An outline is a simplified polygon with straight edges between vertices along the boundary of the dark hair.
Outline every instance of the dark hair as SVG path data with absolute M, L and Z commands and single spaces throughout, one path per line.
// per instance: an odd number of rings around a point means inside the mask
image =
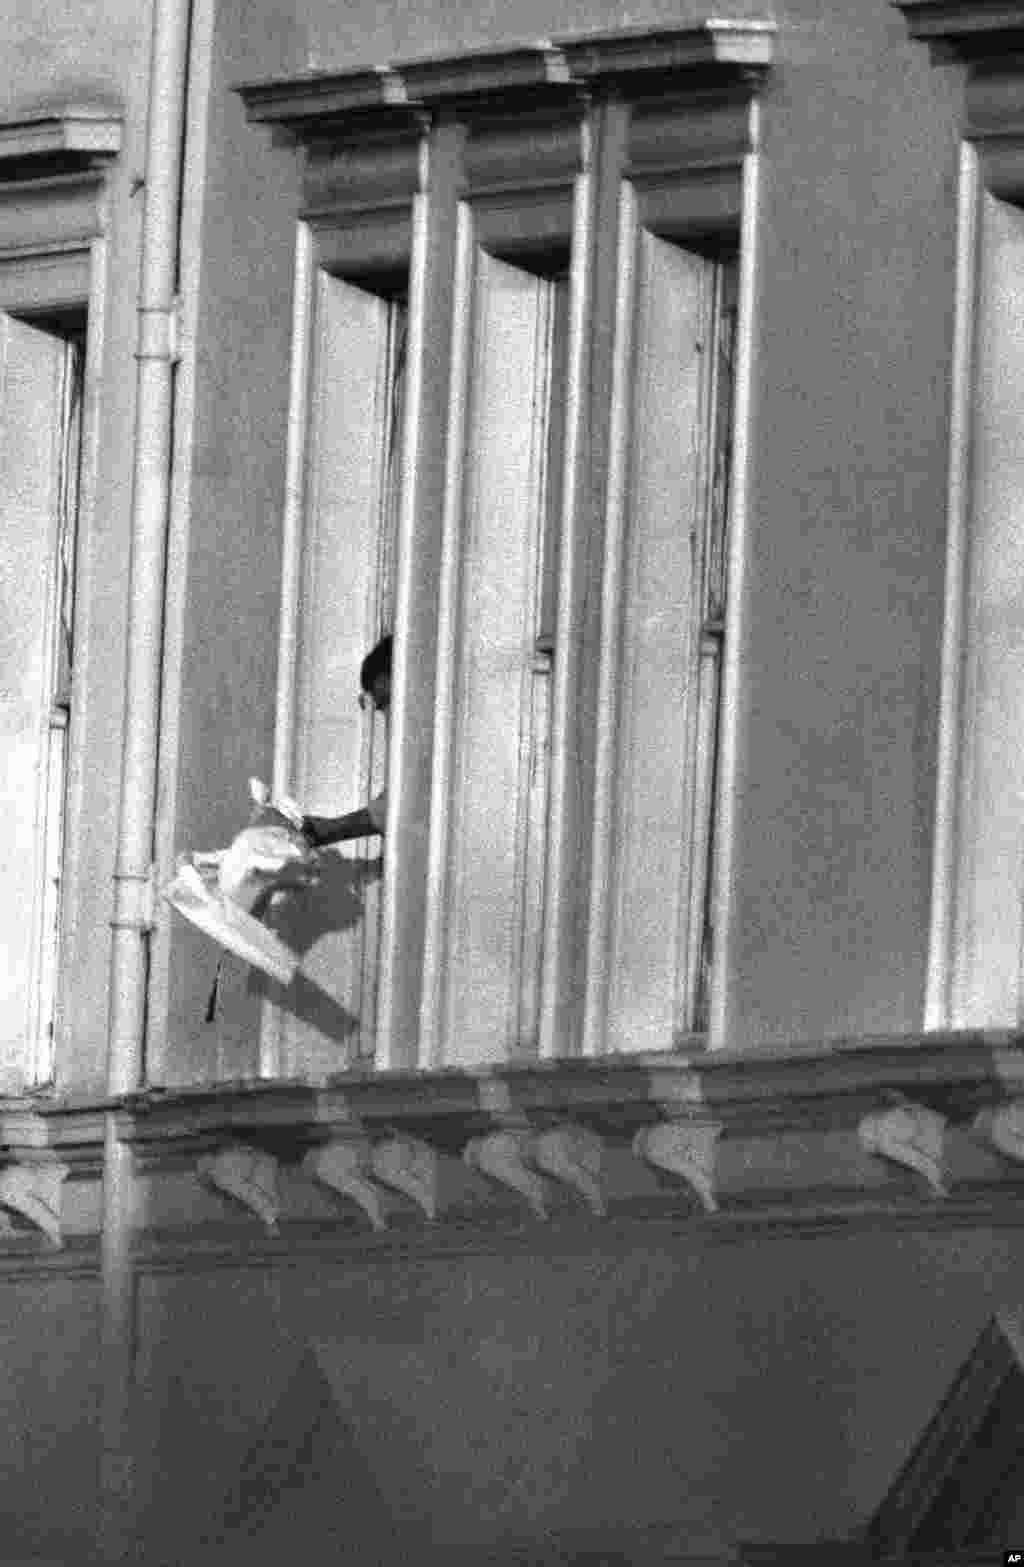
M 360 687 L 366 692 L 370 692 L 376 679 L 383 674 L 390 676 L 392 665 L 392 649 L 393 639 L 391 634 L 387 634 L 376 643 L 363 660 L 360 671 Z

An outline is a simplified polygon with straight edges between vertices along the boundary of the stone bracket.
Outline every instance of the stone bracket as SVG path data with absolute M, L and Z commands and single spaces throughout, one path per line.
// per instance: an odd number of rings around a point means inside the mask
M 53 1247 L 60 1249 L 63 1245 L 61 1221 L 61 1199 L 63 1183 L 69 1173 L 68 1166 L 61 1163 L 15 1164 L 0 1170 L 0 1205 L 28 1220 L 47 1237 Z M 6 1233 L 11 1234 L 12 1228 L 4 1216 L 0 1216 L 0 1220 Z
M 436 1220 L 438 1210 L 438 1180 L 439 1158 L 435 1150 L 421 1140 L 404 1136 L 386 1139 L 375 1145 L 371 1153 L 371 1168 L 377 1180 L 412 1200 L 430 1221 Z
M 934 1196 L 943 1197 L 947 1195 L 943 1163 L 943 1153 L 946 1117 L 922 1105 L 908 1102 L 883 1111 L 872 1112 L 863 1117 L 858 1128 L 860 1143 L 865 1152 L 894 1162 L 919 1173 L 926 1181 Z
M 543 1220 L 548 1217 L 548 1194 L 545 1176 L 569 1187 L 582 1197 L 593 1213 L 602 1217 L 607 1209 L 600 1178 L 602 1151 L 601 1139 L 586 1128 L 566 1122 L 539 1133 L 526 1129 L 501 1129 L 471 1140 L 465 1148 L 463 1157 L 467 1165 L 522 1197 L 536 1218 Z
M 278 1162 L 272 1155 L 248 1144 L 236 1143 L 218 1153 L 201 1158 L 197 1167 L 199 1178 L 210 1187 L 242 1204 L 259 1218 L 271 1234 L 277 1233 L 280 1204 L 278 1192 Z
M 1014 1099 L 1004 1104 L 983 1109 L 976 1115 L 972 1124 L 972 1130 L 1006 1158 L 1015 1162 L 1024 1162 L 1024 1099 Z
M 469 1167 L 478 1171 L 496 1183 L 519 1194 L 525 1201 L 535 1217 L 542 1220 L 548 1218 L 547 1197 L 544 1181 L 527 1163 L 532 1136 L 526 1131 L 499 1130 L 470 1140 L 463 1152 L 463 1159 Z
M 596 1216 L 604 1217 L 608 1208 L 600 1178 L 603 1155 L 602 1141 L 597 1134 L 581 1126 L 565 1124 L 548 1129 L 537 1136 L 533 1151 L 534 1162 L 542 1172 L 577 1192 Z
M 361 1138 L 340 1138 L 308 1151 L 303 1160 L 302 1169 L 318 1183 L 356 1203 L 367 1217 L 375 1230 L 384 1230 L 386 1223 L 379 1187 L 375 1184 L 371 1149 L 368 1140 Z
M 707 1213 L 717 1212 L 719 1207 L 716 1190 L 716 1149 L 723 1128 L 717 1123 L 674 1120 L 657 1123 L 636 1133 L 633 1142 L 633 1151 L 637 1157 L 657 1169 L 679 1177 L 691 1190 Z

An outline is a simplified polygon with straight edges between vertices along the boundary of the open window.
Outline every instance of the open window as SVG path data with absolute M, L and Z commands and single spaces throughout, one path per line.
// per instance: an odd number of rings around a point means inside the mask
M 359 665 L 370 646 L 393 628 L 409 309 L 401 286 L 373 286 L 373 279 L 354 281 L 324 270 L 319 273 L 312 319 L 313 347 L 310 364 L 311 416 L 308 430 L 300 611 L 297 621 L 296 679 L 291 787 L 309 813 L 336 814 L 341 802 L 364 803 L 384 789 L 387 775 L 387 723 L 359 702 Z M 351 845 L 332 861 L 308 925 L 291 933 L 305 954 L 303 995 L 285 1000 L 286 1056 L 310 1069 L 373 1054 L 380 925 L 381 848 L 378 840 Z
M 363 73 L 242 88 L 251 116 L 287 127 L 306 144 L 306 212 L 300 226 L 287 557 L 278 734 L 279 774 L 318 815 L 350 807 L 377 785 L 381 746 L 360 733 L 349 695 L 363 654 L 381 629 L 395 629 L 395 663 L 387 743 L 388 823 L 378 904 L 350 945 L 324 943 L 310 973 L 361 1015 L 363 1048 L 381 1067 L 428 1067 L 670 1048 L 685 1034 L 708 1031 L 728 872 L 730 707 L 745 473 L 733 445 L 749 406 L 750 274 L 741 288 L 739 255 L 753 238 L 753 88 L 772 51 L 767 23 L 582 40 Z M 326 1066 L 332 1052 L 303 1044 L 275 1058 L 290 1071 Z M 376 1005 L 355 972 L 357 943 L 376 954 Z

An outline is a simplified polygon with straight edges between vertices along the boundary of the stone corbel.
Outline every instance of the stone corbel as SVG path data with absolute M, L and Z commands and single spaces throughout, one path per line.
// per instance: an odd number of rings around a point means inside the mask
M 217 1191 L 243 1204 L 261 1220 L 271 1234 L 276 1233 L 280 1209 L 277 1185 L 278 1163 L 271 1154 L 250 1145 L 237 1143 L 214 1155 L 207 1155 L 200 1159 L 197 1172 L 200 1179 Z
M 499 1130 L 472 1140 L 464 1151 L 465 1162 L 495 1182 L 517 1193 L 524 1198 L 535 1217 L 544 1221 L 548 1216 L 548 1192 L 543 1176 L 548 1177 L 577 1192 L 596 1215 L 603 1216 L 607 1210 L 600 1178 L 602 1155 L 602 1139 L 585 1127 L 564 1123 L 538 1133 L 524 1128 Z
M 716 1123 L 672 1120 L 641 1129 L 633 1139 L 633 1150 L 635 1155 L 655 1168 L 679 1177 L 697 1197 L 705 1212 L 716 1212 L 719 1206 L 715 1186 L 716 1151 L 722 1128 Z
M 946 1120 L 944 1116 L 920 1104 L 904 1103 L 883 1111 L 869 1113 L 860 1121 L 859 1138 L 861 1146 L 867 1153 L 890 1160 L 922 1175 L 935 1196 L 943 1197 L 947 1195 L 943 1166 L 943 1149 Z
M 544 1182 L 541 1177 L 528 1163 L 531 1152 L 532 1134 L 526 1131 L 499 1130 L 471 1140 L 464 1149 L 463 1158 L 468 1166 L 479 1171 L 493 1181 L 523 1197 L 535 1217 L 542 1220 L 547 1218 L 547 1202 Z
M 69 1173 L 68 1167 L 58 1162 L 40 1165 L 14 1164 L 0 1170 L 0 1205 L 26 1219 L 45 1235 L 55 1248 L 60 1249 L 63 1245 L 61 1221 L 61 1199 L 63 1183 Z M 4 1217 L 3 1221 L 6 1232 L 10 1234 L 12 1227 Z
M 987 1142 L 1006 1158 L 1015 1162 L 1024 1162 L 1024 1099 L 1015 1099 L 1006 1103 L 979 1111 L 972 1124 L 972 1131 Z
M 375 1184 L 373 1153 L 367 1138 L 338 1138 L 306 1153 L 302 1167 L 315 1180 L 334 1192 L 355 1202 L 366 1215 L 375 1230 L 384 1230 L 386 1223 L 379 1187 Z
M 537 1136 L 532 1152 L 533 1161 L 540 1171 L 576 1191 L 596 1216 L 603 1217 L 606 1212 L 606 1203 L 600 1179 L 603 1149 L 600 1136 L 584 1127 L 564 1123 L 543 1132 Z
M 437 1218 L 439 1158 L 435 1150 L 419 1139 L 403 1136 L 384 1140 L 373 1147 L 370 1159 L 372 1173 L 378 1181 L 411 1199 L 431 1222 Z

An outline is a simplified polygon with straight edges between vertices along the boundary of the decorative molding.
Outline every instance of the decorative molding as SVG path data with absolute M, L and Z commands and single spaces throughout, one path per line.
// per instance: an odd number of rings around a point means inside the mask
M 471 126 L 463 158 L 465 185 L 472 199 L 482 195 L 513 190 L 550 188 L 571 190 L 574 178 L 586 167 L 588 149 L 579 116 L 523 116 Z
M 103 231 L 105 170 L 121 147 L 121 120 L 107 109 L 69 108 L 0 119 L 0 309 L 81 305 L 89 298 L 93 279 L 92 244 Z
M 303 1170 L 321 1184 L 356 1203 L 367 1217 L 375 1230 L 383 1230 L 387 1224 L 381 1201 L 381 1192 L 373 1180 L 374 1168 L 370 1145 L 364 1137 L 337 1138 L 323 1146 L 310 1150 L 303 1160 Z
M 719 1123 L 730 1137 L 857 1126 L 865 1115 L 888 1103 L 917 1103 L 942 1112 L 951 1120 L 967 1122 L 983 1108 L 1019 1099 L 1024 1081 L 1024 1037 L 1005 1031 L 972 1030 L 759 1049 L 754 1052 L 661 1053 L 481 1067 L 479 1071 L 350 1071 L 320 1084 L 291 1080 L 245 1080 L 170 1090 L 155 1087 L 113 1102 L 120 1136 L 144 1158 L 165 1161 L 175 1148 L 194 1149 L 198 1140 L 222 1139 L 226 1129 L 243 1140 L 257 1130 L 293 1140 L 299 1152 L 331 1132 L 348 1133 L 357 1127 L 373 1140 L 410 1131 L 435 1146 L 458 1154 L 469 1138 L 493 1129 L 495 1118 L 527 1125 L 571 1122 L 628 1142 L 639 1127 L 687 1116 Z M 97 1137 L 105 1100 L 96 1105 L 29 1107 L 18 1127 L 19 1146 L 26 1142 L 30 1126 L 37 1146 L 58 1146 L 87 1116 Z
M 469 1167 L 479 1171 L 497 1184 L 520 1195 L 537 1219 L 544 1220 L 548 1218 L 546 1189 L 543 1179 L 528 1164 L 532 1138 L 528 1132 L 503 1130 L 489 1133 L 482 1137 L 471 1139 L 464 1151 L 463 1157 Z
M 600 1178 L 602 1159 L 602 1140 L 595 1132 L 583 1126 L 561 1123 L 538 1133 L 532 1130 L 503 1128 L 471 1140 L 464 1150 L 464 1161 L 500 1185 L 516 1192 L 524 1198 L 535 1217 L 544 1221 L 549 1215 L 549 1196 L 545 1176 L 577 1193 L 596 1216 L 606 1214 L 606 1201 Z
M 438 1200 L 439 1157 L 436 1151 L 420 1139 L 404 1136 L 385 1139 L 373 1147 L 370 1162 L 373 1173 L 377 1180 L 408 1197 L 419 1207 L 429 1221 L 437 1219 Z
M 955 60 L 973 63 L 996 59 L 1010 51 L 1024 48 L 1024 6 L 1003 0 L 892 0 L 904 17 L 911 37 L 928 45 L 937 62 Z
M 532 1160 L 541 1172 L 577 1192 L 596 1216 L 604 1217 L 608 1209 L 601 1179 L 603 1144 L 601 1137 L 586 1127 L 566 1123 L 548 1129 L 537 1136 L 532 1149 Z
M 0 1101 L 0 1155 L 13 1166 L 59 1161 L 79 1182 L 76 1224 L 90 1233 L 100 1213 L 91 1185 L 103 1170 L 104 1126 L 110 1116 L 139 1176 L 155 1182 L 203 1164 L 217 1190 L 240 1200 L 267 1225 L 288 1223 L 289 1244 L 305 1233 L 300 1181 L 277 1189 L 277 1161 L 356 1203 L 378 1232 L 403 1198 L 437 1226 L 423 1227 L 423 1245 L 441 1245 L 445 1217 L 472 1238 L 508 1222 L 485 1185 L 475 1186 L 446 1213 L 441 1197 L 444 1160 L 463 1160 L 540 1217 L 551 1210 L 557 1183 L 589 1213 L 607 1212 L 606 1222 L 698 1223 L 713 1215 L 717 1232 L 875 1225 L 1019 1224 L 1024 1093 L 1024 1047 L 1013 1034 L 977 1031 L 777 1049 L 564 1060 L 466 1071 L 346 1073 L 325 1084 L 258 1080 L 141 1093 L 113 1101 L 67 1103 L 43 1098 Z M 647 1165 L 674 1178 L 639 1190 L 629 1172 L 629 1149 Z M 833 1151 L 859 1142 L 879 1159 L 876 1176 Z M 727 1203 L 716 1167 L 720 1137 L 730 1146 Z M 336 1245 L 367 1244 L 370 1237 L 339 1224 Z M 197 1235 L 205 1224 L 228 1233 L 224 1220 L 198 1214 L 187 1222 Z M 790 1150 L 782 1180 L 772 1149 L 784 1137 Z M 973 1136 L 1005 1157 L 981 1165 Z M 385 1244 L 406 1244 L 414 1230 L 397 1224 Z M 950 1184 L 953 1195 L 937 1206 L 933 1195 Z M 901 1172 L 920 1173 L 924 1184 L 912 1187 Z M 965 1137 L 945 1137 L 946 1128 L 963 1129 Z
M 530 45 L 239 85 L 250 121 L 268 125 L 305 148 L 303 216 L 316 233 L 320 264 L 354 275 L 400 269 L 409 262 L 412 199 L 432 182 L 436 136 L 448 125 L 460 141 L 460 193 L 473 203 L 480 243 L 500 245 L 511 222 L 517 245 L 564 243 L 571 234 L 575 178 L 588 167 L 593 136 L 591 107 L 603 94 L 633 105 L 632 175 L 643 184 L 645 203 L 683 207 L 682 226 L 701 231 L 737 220 L 740 197 L 740 162 L 752 143 L 751 97 L 773 60 L 775 25 L 769 21 L 710 21 L 677 29 L 616 31 Z M 683 95 L 693 114 L 680 110 Z
M 777 28 L 773 19 L 711 18 L 692 26 L 675 29 L 621 28 L 601 34 L 560 39 L 554 46 L 563 52 L 573 78 L 590 82 L 634 80 L 642 73 L 649 73 L 659 80 L 680 72 L 709 73 L 721 80 L 759 81 L 772 66 Z
M 276 1233 L 280 1211 L 277 1182 L 278 1164 L 272 1155 L 256 1147 L 239 1143 L 214 1154 L 205 1155 L 198 1161 L 197 1174 L 204 1183 L 245 1206 L 259 1218 L 271 1234 Z
M 361 217 L 364 222 L 400 224 L 415 195 L 422 190 L 425 170 L 419 143 L 419 125 L 412 125 L 401 135 L 318 140 L 311 145 L 304 175 L 304 209 L 306 218 L 314 223 L 321 213 L 330 215 L 336 223 L 340 214 L 349 214 L 353 224 Z
M 101 196 L 103 188 L 103 177 L 94 171 L 76 174 L 0 181 L 0 259 L 8 262 L 31 260 L 83 250 L 102 230 Z
M 678 87 L 731 86 L 759 81 L 772 65 L 776 26 L 771 20 L 712 20 L 676 29 L 618 31 L 442 57 L 237 85 L 250 121 L 272 125 L 304 141 L 323 134 L 326 126 L 344 124 L 369 128 L 411 126 L 417 118 L 453 106 L 468 115 L 480 104 L 485 108 L 564 103 L 602 88 L 629 93 Z
M 61 1220 L 61 1199 L 63 1183 L 70 1172 L 67 1165 L 55 1162 L 37 1164 L 15 1164 L 0 1170 L 0 1205 L 26 1219 L 47 1237 L 56 1250 L 63 1246 Z M 10 1223 L 0 1215 L 7 1235 L 13 1233 Z
M 106 1110 L 114 1108 L 115 1101 L 100 1100 L 88 1103 L 61 1102 L 48 1096 L 27 1096 L 23 1099 L 0 1101 L 0 1153 L 14 1162 L 27 1162 L 56 1155 L 77 1174 L 99 1173 L 102 1168 L 101 1154 Z
M 719 1124 L 681 1121 L 661 1122 L 638 1132 L 633 1141 L 633 1151 L 637 1156 L 655 1168 L 679 1177 L 697 1197 L 705 1213 L 717 1212 L 719 1206 L 715 1189 L 716 1148 L 722 1129 Z
M 965 113 L 964 136 L 977 161 L 977 169 L 961 173 L 961 206 L 977 234 L 977 186 L 999 198 L 1019 203 L 1024 197 L 1024 54 L 1006 57 L 1000 54 L 989 63 L 970 70 L 965 89 Z
M 0 118 L 0 181 L 9 177 L 12 170 L 20 172 L 30 166 L 42 174 L 99 168 L 120 153 L 122 137 L 122 118 L 108 107 L 79 105 L 38 111 Z
M 1024 1099 L 1014 1099 L 1008 1103 L 979 1111 L 973 1122 L 973 1131 L 1009 1160 L 1017 1163 L 1024 1162 Z
M 915 1171 L 924 1177 L 935 1197 L 947 1196 L 943 1165 L 943 1149 L 946 1120 L 943 1115 L 920 1104 L 908 1103 L 866 1115 L 859 1125 L 859 1137 L 862 1148 L 869 1153 L 889 1160 Z

